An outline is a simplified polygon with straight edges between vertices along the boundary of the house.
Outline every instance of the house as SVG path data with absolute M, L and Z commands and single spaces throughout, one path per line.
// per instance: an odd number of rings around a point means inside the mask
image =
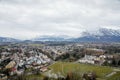
M 12 61 L 8 63 L 5 67 L 7 69 L 13 68 L 16 64 L 15 61 Z
M 79 62 L 84 63 L 96 64 L 95 63 L 95 59 L 98 57 L 90 55 L 85 55 L 84 58 L 80 59 Z
M 0 74 L 0 80 L 7 80 L 8 78 L 8 76 L 4 74 Z
M 14 75 L 16 73 L 17 69 L 14 67 L 12 68 L 11 68 L 9 73 L 10 75 Z
M 88 48 L 85 50 L 85 54 L 98 56 L 102 55 L 106 52 L 105 51 L 101 49 L 92 48 Z
M 89 55 L 85 55 L 84 58 L 80 59 L 79 62 L 82 63 L 97 64 L 102 65 L 105 61 L 106 56 L 101 56 Z
M 48 70 L 48 68 L 46 67 L 44 67 L 39 70 L 42 72 L 44 72 Z

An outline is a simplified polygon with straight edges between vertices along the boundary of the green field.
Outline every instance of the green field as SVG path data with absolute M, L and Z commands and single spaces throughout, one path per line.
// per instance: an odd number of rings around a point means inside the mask
M 120 72 L 118 72 L 114 75 L 113 75 L 106 80 L 120 80 Z
M 113 75 L 109 77 L 106 77 L 106 76 L 114 71 L 114 68 L 110 67 L 103 66 L 99 66 L 87 64 L 84 64 L 72 62 L 56 62 L 56 63 L 48 67 L 51 69 L 52 73 L 56 73 L 56 74 L 60 72 L 61 74 L 65 76 L 68 72 L 75 71 L 80 73 L 80 75 L 81 75 L 86 72 L 91 72 L 91 71 L 96 73 L 98 77 L 98 80 L 115 80 L 114 77 L 119 77 L 120 75 L 119 71 L 118 73 Z

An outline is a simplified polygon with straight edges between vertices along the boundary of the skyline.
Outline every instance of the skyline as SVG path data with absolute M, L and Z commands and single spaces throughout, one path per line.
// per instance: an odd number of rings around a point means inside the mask
M 120 0 L 90 0 L 92 1 L 88 0 L 0 0 L 0 36 L 10 37 L 18 39 L 29 39 L 33 38 L 37 36 L 50 35 L 65 35 L 73 37 L 77 37 L 80 36 L 83 31 L 95 31 L 101 27 L 110 27 L 114 28 L 116 27 L 120 29 Z

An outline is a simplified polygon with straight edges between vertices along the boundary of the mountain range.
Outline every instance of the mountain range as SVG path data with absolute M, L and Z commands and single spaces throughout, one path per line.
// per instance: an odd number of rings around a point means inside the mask
M 77 38 L 72 38 L 68 36 L 64 35 L 58 36 L 53 35 L 55 36 L 47 36 L 49 35 L 44 36 L 40 36 L 30 40 L 28 41 L 64 41 L 79 42 L 120 42 L 120 27 L 119 29 L 115 28 L 114 29 L 112 28 L 105 28 L 107 27 L 103 28 L 105 27 L 101 28 L 97 30 L 92 32 L 88 31 L 86 31 L 82 32 L 82 36 L 81 36 Z M 0 42 L 19 42 L 20 40 L 12 38 L 4 37 L 0 37 Z
M 84 32 L 82 33 L 82 37 L 81 37 L 74 39 L 73 40 L 73 41 L 78 42 L 120 42 L 120 29 L 116 29 L 104 28 L 100 28 L 100 29 L 94 32 Z
M 101 28 L 93 32 L 89 32 L 89 31 L 82 32 L 82 36 L 81 36 L 77 38 L 71 38 L 67 36 L 46 36 L 38 37 L 33 40 L 38 41 L 69 41 L 73 42 L 71 41 L 76 42 L 120 42 L 120 29 L 105 28 L 103 28 L 105 27 Z
M 0 37 L 0 43 L 9 42 L 19 42 L 20 40 L 12 38 L 6 37 Z

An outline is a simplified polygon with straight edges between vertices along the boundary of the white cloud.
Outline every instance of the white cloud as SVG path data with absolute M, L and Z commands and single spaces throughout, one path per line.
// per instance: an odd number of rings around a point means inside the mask
M 22 39 L 27 39 L 40 35 L 47 35 L 51 34 L 60 35 L 66 35 L 74 37 L 80 36 L 82 31 L 89 30 L 87 31 L 92 31 L 97 29 L 102 25 L 119 26 L 120 24 L 120 1 L 118 0 L 1 0 L 0 3 L 0 36 L 4 36 L 17 38 Z

